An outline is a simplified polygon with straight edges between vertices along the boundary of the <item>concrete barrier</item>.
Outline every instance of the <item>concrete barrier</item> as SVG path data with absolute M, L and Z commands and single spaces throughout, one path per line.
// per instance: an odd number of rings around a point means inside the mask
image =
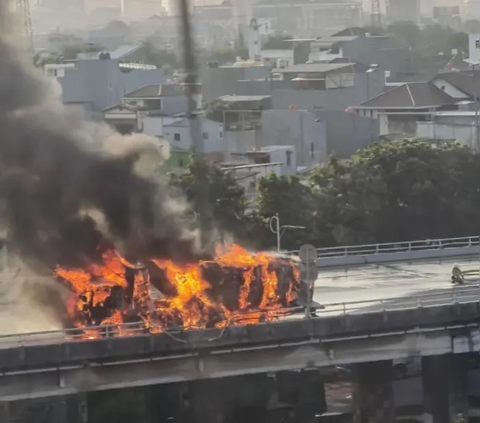
M 183 332 L 153 335 L 143 335 L 121 338 L 105 338 L 101 340 L 66 342 L 47 345 L 26 345 L 0 350 L 0 373 L 24 370 L 38 370 L 57 367 L 92 363 L 104 363 L 150 357 L 164 357 L 184 355 L 198 356 L 204 354 L 208 355 L 212 350 L 230 348 L 234 350 L 254 347 L 259 349 L 282 344 L 309 341 L 313 339 L 345 339 L 365 336 L 386 337 L 393 332 L 407 331 L 419 328 L 433 328 L 480 323 L 480 305 L 477 301 L 470 303 L 387 311 L 379 311 L 362 314 L 349 314 L 318 318 L 275 322 L 246 326 L 233 326 L 223 329 L 191 330 Z
M 384 252 L 362 255 L 355 255 L 353 254 L 328 257 L 319 257 L 317 260 L 317 266 L 320 268 L 339 267 L 383 263 L 416 261 L 434 259 L 450 259 L 458 257 L 479 257 L 480 253 L 480 246 L 476 245 L 475 246 L 454 248 L 440 248 L 399 252 Z

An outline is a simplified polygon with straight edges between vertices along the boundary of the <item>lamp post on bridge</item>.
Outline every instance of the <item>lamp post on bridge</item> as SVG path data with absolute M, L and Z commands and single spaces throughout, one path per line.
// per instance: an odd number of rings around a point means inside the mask
M 269 222 L 269 226 L 272 233 L 276 234 L 277 240 L 277 251 L 280 252 L 281 250 L 281 239 L 283 235 L 287 229 L 298 229 L 305 230 L 306 228 L 307 227 L 292 225 L 282 225 L 281 227 L 278 213 L 276 213 L 275 216 L 271 217 Z

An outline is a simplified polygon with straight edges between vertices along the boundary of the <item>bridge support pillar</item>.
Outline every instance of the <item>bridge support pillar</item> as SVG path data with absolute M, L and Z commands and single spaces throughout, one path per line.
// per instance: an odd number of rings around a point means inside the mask
M 353 392 L 352 396 L 353 404 L 353 423 L 393 423 L 395 418 L 395 410 L 393 384 L 393 365 L 391 360 L 362 363 L 353 365 L 352 383 Z
M 468 410 L 468 360 L 465 354 L 447 354 L 439 356 L 422 357 L 422 378 L 424 394 L 425 423 L 451 423 L 457 416 L 462 415 L 467 416 Z

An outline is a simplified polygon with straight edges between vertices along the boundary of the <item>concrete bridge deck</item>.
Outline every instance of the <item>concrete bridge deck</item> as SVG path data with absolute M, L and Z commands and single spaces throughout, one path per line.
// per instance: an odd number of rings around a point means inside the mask
M 456 263 L 462 271 L 475 269 L 478 273 L 480 263 L 477 257 L 458 257 L 456 258 L 417 260 L 408 262 L 400 262 L 369 264 L 339 268 L 319 268 L 319 275 L 314 287 L 314 301 L 321 304 L 363 302 L 359 307 L 371 308 L 372 304 L 366 302 L 380 302 L 393 298 L 398 298 L 403 305 L 406 298 L 414 299 L 421 296 L 435 294 L 440 304 L 443 299 L 453 296 L 457 292 L 470 290 L 471 294 L 480 300 L 479 275 L 467 276 L 465 280 L 465 285 L 456 286 L 451 284 L 450 279 L 453 267 Z
M 99 340 L 67 341 L 68 333 L 61 331 L 0 337 L 0 401 L 75 393 L 84 390 L 99 390 L 273 371 L 327 366 L 420 356 L 476 351 L 480 350 L 480 291 L 478 277 L 467 278 L 465 285 L 457 286 L 450 283 L 451 268 L 455 262 L 464 270 L 476 269 L 479 261 L 472 259 L 370 265 L 321 271 L 314 290 L 314 300 L 325 306 L 313 318 L 299 316 L 276 322 L 245 326 L 230 326 L 222 329 L 175 331 L 156 335 L 140 334 L 129 337 L 109 337 Z

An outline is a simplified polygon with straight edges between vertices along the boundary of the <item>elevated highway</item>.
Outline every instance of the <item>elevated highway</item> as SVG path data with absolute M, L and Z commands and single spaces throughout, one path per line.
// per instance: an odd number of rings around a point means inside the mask
M 111 327 L 103 329 L 111 335 L 99 340 L 77 340 L 68 331 L 10 336 L 0 338 L 0 401 L 71 394 L 87 390 L 101 390 L 277 371 L 379 361 L 417 356 L 436 356 L 444 354 L 472 352 L 480 349 L 479 329 L 480 311 L 478 296 L 479 286 L 475 285 L 451 289 L 441 293 L 411 297 L 328 304 L 316 317 L 291 319 L 248 326 L 232 326 L 220 329 L 171 332 L 155 335 L 141 335 L 141 328 L 124 326 L 121 330 L 135 332 L 133 336 L 113 337 L 118 329 Z
M 374 260 L 352 263 L 351 257 L 343 267 L 338 256 L 321 268 L 319 276 L 314 285 L 314 300 L 324 306 L 312 316 L 301 313 L 275 322 L 246 326 L 231 325 L 224 328 L 204 330 L 172 331 L 150 336 L 139 324 L 102 328 L 104 338 L 97 340 L 82 340 L 72 331 L 57 331 L 4 336 L 0 337 L 0 402 L 75 394 L 87 391 L 99 391 L 129 387 L 164 384 L 251 374 L 352 364 L 385 374 L 391 360 L 417 356 L 434 361 L 426 366 L 430 379 L 446 364 L 437 357 L 453 357 L 480 351 L 480 290 L 478 273 L 467 277 L 464 285 L 452 285 L 450 281 L 453 264 L 458 264 L 462 270 L 478 269 L 478 245 L 460 247 L 461 252 L 443 249 L 434 250 L 444 255 L 431 258 L 432 250 L 424 258 L 425 250 L 420 250 L 406 261 L 397 260 L 399 251 L 391 252 L 392 261 Z M 357 389 L 370 391 L 364 380 L 360 371 Z M 376 362 L 386 367 L 376 369 Z

